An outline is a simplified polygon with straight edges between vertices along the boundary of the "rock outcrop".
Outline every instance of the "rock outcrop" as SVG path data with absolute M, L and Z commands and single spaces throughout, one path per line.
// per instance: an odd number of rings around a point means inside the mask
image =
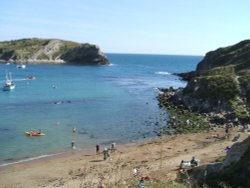
M 64 63 L 82 65 L 101 65 L 110 64 L 107 58 L 98 46 L 86 43 L 82 44 L 74 42 L 61 40 L 57 39 L 40 39 L 34 38 L 32 39 L 26 39 L 16 40 L 10 41 L 0 42 L 0 60 L 4 62 L 21 63 Z
M 93 64 L 104 65 L 108 63 L 107 59 L 103 52 L 95 45 L 83 44 L 80 45 L 76 47 L 71 49 L 70 49 L 61 55 L 60 58 L 67 62 L 70 62 L 76 64 L 81 64 L 82 62 L 83 59 L 85 63 L 86 64 L 92 65 Z
M 224 48 L 220 48 L 212 52 L 208 52 L 202 61 L 197 66 L 196 70 L 189 73 L 179 74 L 179 75 L 184 77 L 188 82 L 187 86 L 183 89 L 179 89 L 170 97 L 166 94 L 159 98 L 161 99 L 161 104 L 164 104 L 164 100 L 169 102 L 170 100 L 176 104 L 180 104 L 193 111 L 203 113 L 219 113 L 226 114 L 230 117 L 230 121 L 233 119 L 239 120 L 243 123 L 250 123 L 250 116 L 249 112 L 250 106 L 250 40 L 245 40 L 235 45 Z

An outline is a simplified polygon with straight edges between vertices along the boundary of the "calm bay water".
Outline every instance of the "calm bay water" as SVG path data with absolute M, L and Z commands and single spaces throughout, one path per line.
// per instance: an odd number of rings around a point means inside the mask
M 0 91 L 0 164 L 31 157 L 65 151 L 69 149 L 72 140 L 75 140 L 76 147 L 80 149 L 93 148 L 98 143 L 104 146 L 113 141 L 120 143 L 132 142 L 136 140 L 155 136 L 155 130 L 159 129 L 163 121 L 159 114 L 163 114 L 158 107 L 156 97 L 156 87 L 183 87 L 186 83 L 182 81 L 177 77 L 171 74 L 175 72 L 182 72 L 194 70 L 197 64 L 202 58 L 201 56 L 185 56 L 118 54 L 107 54 L 112 64 L 108 66 L 93 67 L 89 66 L 51 65 L 28 65 L 26 69 L 17 69 L 15 65 L 10 65 L 0 64 L 0 84 L 3 85 L 6 71 L 12 72 L 12 76 L 17 85 L 15 90 L 8 92 Z M 47 135 L 43 137 L 26 137 L 24 132 L 31 130 L 41 130 Z M 36 76 L 36 80 L 25 80 L 24 78 L 30 75 Z M 77 127 L 77 133 L 72 133 L 72 127 Z

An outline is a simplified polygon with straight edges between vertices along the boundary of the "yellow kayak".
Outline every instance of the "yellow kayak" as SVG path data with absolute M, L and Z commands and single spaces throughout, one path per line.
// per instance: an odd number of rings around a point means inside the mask
M 25 131 L 26 135 L 31 136 L 44 136 L 46 134 L 33 131 L 29 131 L 31 132 L 26 132 Z

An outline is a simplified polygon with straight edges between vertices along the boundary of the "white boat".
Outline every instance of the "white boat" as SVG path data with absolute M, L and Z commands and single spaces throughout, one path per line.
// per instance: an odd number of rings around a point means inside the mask
M 27 68 L 26 67 L 26 65 L 24 64 L 20 64 L 16 66 L 16 68 L 23 69 Z
M 7 73 L 9 74 L 6 74 L 6 78 L 5 85 L 3 87 L 3 91 L 9 91 L 15 89 L 16 85 L 15 84 L 12 80 L 11 73 Z

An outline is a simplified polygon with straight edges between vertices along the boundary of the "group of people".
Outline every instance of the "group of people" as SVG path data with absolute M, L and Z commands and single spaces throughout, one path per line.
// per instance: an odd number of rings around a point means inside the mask
M 105 160 L 109 158 L 111 153 L 112 152 L 116 151 L 115 142 L 113 142 L 112 141 L 111 146 L 110 148 L 105 147 L 103 151 L 103 155 L 104 159 Z M 72 149 L 76 149 L 75 141 L 73 138 L 71 142 L 71 147 Z M 96 154 L 99 154 L 100 152 L 100 147 L 98 143 L 96 146 Z M 76 133 L 77 132 L 77 128 L 75 127 L 73 127 L 72 130 L 73 133 Z
M 110 148 L 105 147 L 103 151 L 103 159 L 106 160 L 111 156 L 111 152 L 112 152 L 116 151 L 115 142 L 113 142 L 112 141 L 111 146 Z M 96 154 L 99 154 L 100 152 L 100 147 L 98 143 L 96 146 Z
M 182 160 L 180 164 L 180 169 L 186 169 L 192 167 L 199 166 L 200 162 L 200 160 L 195 158 L 196 157 L 191 157 L 193 158 L 189 161 Z

